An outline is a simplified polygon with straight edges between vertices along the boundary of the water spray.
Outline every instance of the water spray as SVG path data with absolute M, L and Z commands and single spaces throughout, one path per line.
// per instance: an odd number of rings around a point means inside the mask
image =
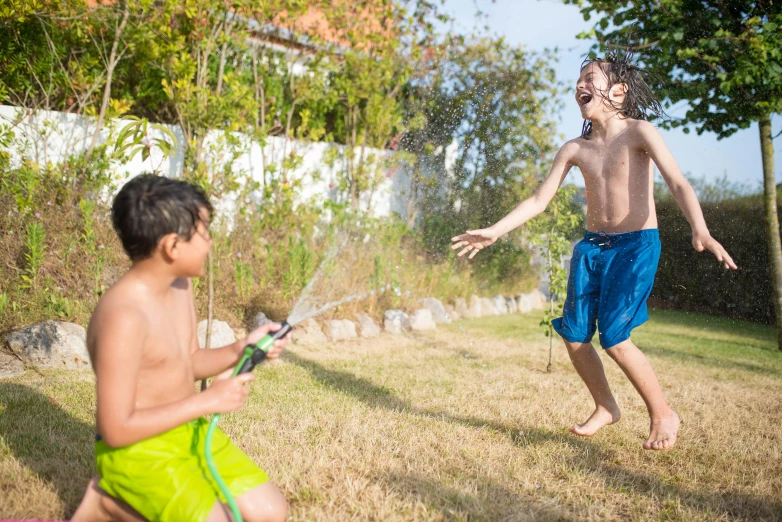
M 292 325 L 287 321 L 283 321 L 277 331 L 269 333 L 256 343 L 245 347 L 244 352 L 232 375 L 234 377 L 240 374 L 250 372 L 259 364 L 265 360 L 269 349 L 273 346 L 276 341 L 286 336 L 292 329 Z M 213 414 L 206 434 L 204 451 L 207 466 L 214 480 L 223 494 L 233 514 L 234 522 L 244 522 L 236 503 L 227 486 L 218 472 L 212 456 L 211 445 L 214 432 L 221 416 L 220 414 Z

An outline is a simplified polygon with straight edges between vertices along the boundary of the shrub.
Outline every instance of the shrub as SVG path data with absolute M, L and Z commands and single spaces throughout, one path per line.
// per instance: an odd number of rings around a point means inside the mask
M 773 295 L 768 255 L 762 199 L 758 196 L 745 196 L 722 201 L 702 203 L 703 213 L 711 233 L 726 249 L 739 267 L 739 271 L 727 271 L 718 264 L 709 252 L 699 253 L 692 248 L 690 227 L 673 199 L 666 199 L 656 205 L 663 251 L 652 296 L 654 304 L 681 309 L 702 311 L 771 324 L 774 319 Z

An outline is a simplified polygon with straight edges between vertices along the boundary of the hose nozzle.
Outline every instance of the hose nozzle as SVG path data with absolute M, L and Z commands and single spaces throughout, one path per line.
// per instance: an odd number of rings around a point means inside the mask
M 268 350 L 272 347 L 275 341 L 284 337 L 292 330 L 292 326 L 287 321 L 283 321 L 279 330 L 269 333 L 253 345 L 248 345 L 245 349 L 245 354 L 244 362 L 236 374 L 246 373 L 252 371 L 257 364 L 259 364 L 265 360 Z

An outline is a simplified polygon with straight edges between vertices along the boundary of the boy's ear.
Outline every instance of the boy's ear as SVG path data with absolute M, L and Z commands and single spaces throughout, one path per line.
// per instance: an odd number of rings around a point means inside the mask
M 173 261 L 177 259 L 179 254 L 178 246 L 179 242 L 179 236 L 175 233 L 170 233 L 161 238 L 158 244 L 158 248 L 166 261 Z
M 628 85 L 625 83 L 618 83 L 613 85 L 611 90 L 613 91 L 612 94 L 617 97 L 622 97 L 626 95 L 629 89 Z

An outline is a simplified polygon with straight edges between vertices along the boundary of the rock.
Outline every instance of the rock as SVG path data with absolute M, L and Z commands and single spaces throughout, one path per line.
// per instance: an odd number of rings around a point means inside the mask
M 470 297 L 470 302 L 468 310 L 466 317 L 471 318 L 478 318 L 483 317 L 484 313 L 482 309 L 482 305 L 481 298 L 475 295 Z
M 509 297 L 505 299 L 508 310 L 508 314 L 509 313 L 513 314 L 518 312 L 518 308 L 517 303 L 515 299 L 511 297 Z
M 481 311 L 484 316 L 493 316 L 500 315 L 495 305 L 493 300 L 489 298 L 480 298 L 481 306 Z
M 517 302 L 518 313 L 527 313 L 532 311 L 533 307 L 531 297 L 529 294 L 520 294 L 516 300 Z
M 0 378 L 4 378 L 13 377 L 24 373 L 24 366 L 18 357 L 0 352 Z
M 412 330 L 420 331 L 423 330 L 431 330 L 437 328 L 431 312 L 429 309 L 420 309 L 415 311 L 410 319 L 410 326 Z
M 273 322 L 272 320 L 268 318 L 263 312 L 258 312 L 255 316 L 252 322 L 252 328 L 254 329 L 268 323 Z
M 526 294 L 522 294 L 517 298 L 518 310 L 521 313 L 526 313 L 535 310 L 541 310 L 545 309 L 547 305 L 547 301 L 544 294 L 538 289 Z
M 453 306 L 449 305 L 445 305 L 445 310 L 448 317 L 451 321 L 459 321 L 461 318 L 461 314 L 458 312 L 456 310 Z
M 89 357 L 86 346 L 86 332 L 84 328 L 77 324 L 57 321 L 47 321 L 7 334 L 7 342 L 11 349 L 22 361 L 26 361 L 35 366 L 43 368 L 78 369 L 88 368 L 90 364 Z
M 293 330 L 293 336 L 297 343 L 299 343 L 314 346 L 322 345 L 328 342 L 327 338 L 316 321 L 311 318 L 298 325 Z
M 356 316 L 359 331 L 359 335 L 364 338 L 371 338 L 376 337 L 380 335 L 380 329 L 378 325 L 366 314 L 362 313 L 358 313 Z
M 399 334 L 410 329 L 410 320 L 407 314 L 399 310 L 387 310 L 384 314 L 384 330 L 389 333 L 394 334 Z
M 246 329 L 242 327 L 237 327 L 239 328 L 233 328 L 234 335 L 237 340 L 246 338 L 248 333 Z
M 424 298 L 423 301 L 424 306 L 431 312 L 432 318 L 435 323 L 450 323 L 451 321 L 442 302 L 435 298 Z
M 495 309 L 499 315 L 504 315 L 508 314 L 508 308 L 505 299 L 502 295 L 496 295 L 492 300 Z
M 353 338 L 357 338 L 356 328 L 355 323 L 349 320 L 329 320 L 325 322 L 325 332 L 328 339 L 332 341 L 338 341 Z
M 122 276 L 126 271 L 125 269 L 121 269 L 113 266 L 107 266 L 101 274 L 101 281 L 105 288 L 107 289 L 115 284 Z
M 233 343 L 237 340 L 233 330 L 225 321 L 213 320 L 210 341 L 210 348 L 221 348 Z M 207 320 L 203 320 L 197 324 L 197 332 L 199 347 L 204 348 L 206 343 Z
M 544 293 L 540 289 L 536 289 L 531 292 L 533 301 L 534 309 L 539 310 L 544 310 L 548 305 L 548 301 Z
M 470 313 L 464 298 L 457 298 L 454 300 L 455 304 L 455 308 L 458 315 L 465 318 L 470 317 Z

